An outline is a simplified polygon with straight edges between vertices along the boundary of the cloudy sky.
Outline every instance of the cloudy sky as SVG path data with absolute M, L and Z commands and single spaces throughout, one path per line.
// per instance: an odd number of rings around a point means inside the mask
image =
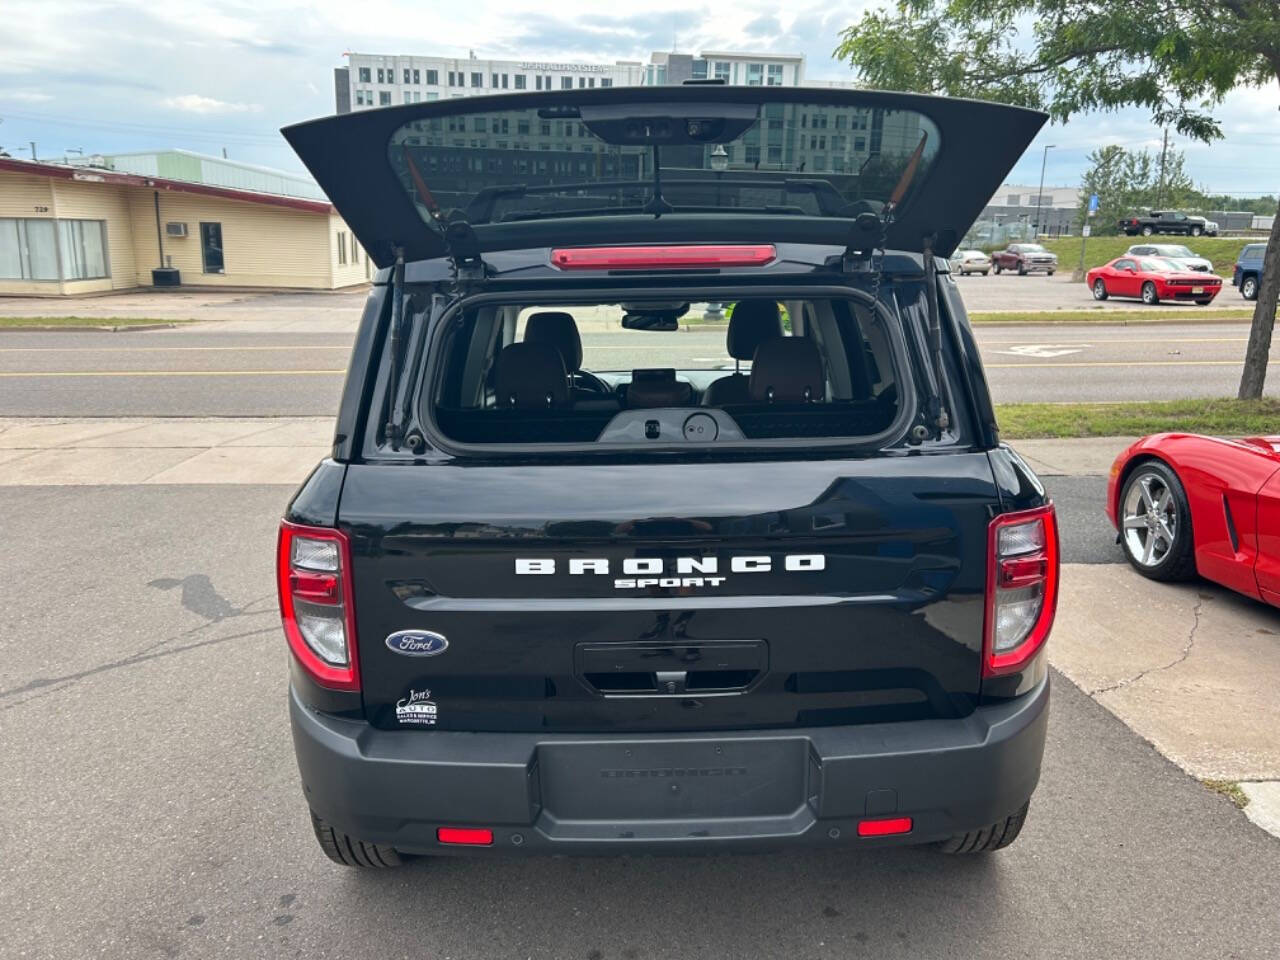
M 343 52 L 445 55 L 587 61 L 646 60 L 652 50 L 746 49 L 804 53 L 809 80 L 853 79 L 849 69 L 830 58 L 839 30 L 875 1 L 859 0 L 832 13 L 832 4 L 797 0 L 782 11 L 776 0 L 644 0 L 631 14 L 606 15 L 596 0 L 440 2 L 436 0 L 318 0 L 304 5 L 270 0 L 197 3 L 186 0 L 98 2 L 79 0 L 5 0 L 0 37 L 7 55 L 0 63 L 0 145 L 15 155 L 33 139 L 43 159 L 78 147 L 89 153 L 176 147 L 217 154 L 224 147 L 233 158 L 289 169 L 301 168 L 277 132 L 280 126 L 334 111 L 332 67 L 343 65 Z M 1228 139 L 1209 148 L 1182 142 L 1195 181 L 1215 191 L 1254 194 L 1280 189 L 1280 89 L 1237 90 L 1219 110 Z M 1076 184 L 1088 153 L 1104 142 L 1158 149 L 1160 134 L 1140 111 L 1082 116 L 1064 127 L 1047 128 L 1009 178 L 1033 185 L 1039 178 L 1042 145 L 1049 144 L 1047 183 Z

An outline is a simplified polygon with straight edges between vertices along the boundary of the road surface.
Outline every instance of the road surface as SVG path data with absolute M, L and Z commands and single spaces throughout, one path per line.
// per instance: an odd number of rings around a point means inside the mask
M 112 333 L 8 332 L 0 335 L 0 416 L 143 416 L 326 415 L 335 412 L 351 342 L 350 333 L 244 333 L 203 324 L 201 330 L 167 330 Z M 1245 324 L 1182 324 L 1149 326 L 980 326 L 976 332 L 996 402 L 1145 400 L 1235 395 L 1248 332 Z M 723 329 L 695 329 L 673 333 L 617 331 L 583 333 L 586 367 L 597 370 L 660 366 L 731 367 Z M 1280 372 L 1270 378 L 1269 394 L 1280 395 Z M 1280 358 L 1280 340 L 1271 355 Z
M 1280 842 L 1251 824 L 1230 803 L 1183 774 L 1114 717 L 1056 673 L 1045 767 L 1024 834 L 1011 849 L 987 858 L 947 858 L 925 848 L 864 853 L 853 849 L 740 857 L 532 860 L 437 860 L 382 875 L 346 871 L 324 859 L 312 839 L 292 755 L 285 706 L 286 652 L 275 607 L 273 560 L 276 521 L 290 491 L 283 487 L 80 487 L 0 488 L 0 516 L 6 517 L 0 576 L 5 588 L 0 685 L 0 769 L 4 769 L 4 817 L 0 835 L 0 915 L 7 919 L 2 958 L 414 958 L 575 960 L 876 957 L 1071 958 L 1270 958 L 1280 940 Z M 1102 478 L 1093 478 L 1094 491 L 1076 490 L 1082 504 L 1100 495 Z

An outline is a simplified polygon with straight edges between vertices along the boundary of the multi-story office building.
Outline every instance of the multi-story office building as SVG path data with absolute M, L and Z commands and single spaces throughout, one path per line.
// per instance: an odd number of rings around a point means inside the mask
M 335 69 L 336 113 L 369 108 L 437 100 L 452 97 L 522 91 L 555 90 L 634 85 L 642 83 L 643 67 L 639 61 L 617 61 L 613 64 L 502 60 L 403 55 L 381 55 L 350 53 L 348 66 Z
M 335 68 L 335 101 L 337 114 L 356 110 L 473 95 L 520 91 L 559 90 L 617 86 L 678 84 L 686 80 L 719 79 L 732 85 L 797 86 L 803 82 L 804 56 L 798 55 L 732 52 L 705 52 L 700 55 L 654 52 L 647 65 L 637 61 L 616 61 L 612 64 L 478 59 L 403 55 L 348 54 L 348 66 Z

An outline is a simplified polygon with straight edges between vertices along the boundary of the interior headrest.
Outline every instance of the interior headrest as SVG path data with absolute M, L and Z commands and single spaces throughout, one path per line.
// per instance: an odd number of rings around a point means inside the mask
M 559 351 L 567 371 L 572 372 L 581 369 L 583 353 L 579 332 L 573 317 L 569 313 L 560 311 L 546 311 L 532 314 L 527 320 L 523 340 L 527 343 L 551 343 Z
M 825 379 L 821 356 L 815 344 L 807 338 L 791 336 L 768 341 L 759 346 L 753 358 L 749 382 L 749 394 L 752 402 L 787 403 L 817 402 L 825 400 Z
M 736 360 L 751 360 L 761 343 L 784 336 L 783 326 L 776 301 L 765 299 L 749 299 L 738 301 L 733 308 L 727 332 L 727 351 Z
M 495 365 L 494 386 L 499 407 L 532 408 L 551 408 L 567 406 L 569 398 L 566 371 L 559 351 L 549 343 L 518 342 L 508 345 L 499 354 Z

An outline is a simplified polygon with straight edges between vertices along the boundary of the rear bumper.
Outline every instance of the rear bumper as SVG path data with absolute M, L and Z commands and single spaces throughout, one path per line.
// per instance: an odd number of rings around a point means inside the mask
M 295 747 L 307 802 L 320 817 L 355 837 L 418 853 L 524 854 L 690 852 L 840 844 L 863 846 L 932 842 L 996 822 L 1020 808 L 1038 783 L 1047 723 L 1048 679 L 1031 692 L 1002 704 L 980 708 L 966 718 L 841 727 L 711 733 L 600 735 L 386 731 L 311 711 L 291 689 L 290 712 Z M 442 825 L 492 828 L 492 847 L 461 847 L 438 844 L 435 831 Z M 910 834 L 879 838 L 858 838 L 857 822 L 864 817 L 909 817 L 914 821 Z

